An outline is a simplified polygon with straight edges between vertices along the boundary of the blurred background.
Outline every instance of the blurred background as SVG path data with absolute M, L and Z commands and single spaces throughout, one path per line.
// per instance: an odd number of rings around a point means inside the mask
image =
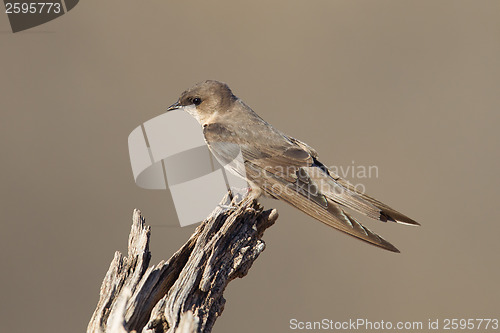
M 160 114 L 194 83 L 210 78 L 228 83 L 235 94 L 275 127 L 315 147 L 326 166 L 378 166 L 378 177 L 358 179 L 346 176 L 352 183 L 362 183 L 370 194 L 423 224 L 418 228 L 362 219 L 363 223 L 398 247 L 402 254 L 389 253 L 350 238 L 277 201 L 263 200 L 267 208 L 278 208 L 280 219 L 263 235 L 267 247 L 245 278 L 232 281 L 225 292 L 226 307 L 213 332 L 289 332 L 291 319 L 302 321 L 365 319 L 373 321 L 422 321 L 451 318 L 498 318 L 500 305 L 499 222 L 497 208 L 499 196 L 500 46 L 500 1 L 335 1 L 197 1 L 183 2 L 86 0 L 64 16 L 38 27 L 13 35 L 5 14 L 0 14 L 1 63 L 0 68 L 0 206 L 2 211 L 0 239 L 1 281 L 0 321 L 5 332 L 84 331 L 98 300 L 99 288 L 116 250 L 126 253 L 133 208 L 140 208 L 152 228 L 151 250 L 154 264 L 171 256 L 188 238 L 195 227 L 175 227 L 177 218 L 169 192 L 144 190 L 134 185 L 126 140 L 133 128 Z

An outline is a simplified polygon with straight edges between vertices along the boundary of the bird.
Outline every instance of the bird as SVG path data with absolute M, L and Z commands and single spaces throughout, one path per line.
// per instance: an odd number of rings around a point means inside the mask
M 227 84 L 213 80 L 207 80 L 196 84 L 182 93 L 176 102 L 167 108 L 167 112 L 175 110 L 183 110 L 195 118 L 201 126 L 206 144 L 216 159 L 232 173 L 245 179 L 249 185 L 248 195 L 255 199 L 264 196 L 285 201 L 315 219 L 356 238 L 383 249 L 394 252 L 400 252 L 396 247 L 364 226 L 346 212 L 347 208 L 377 220 L 415 226 L 421 225 L 398 211 L 358 190 L 354 186 L 331 171 L 319 160 L 318 153 L 307 144 L 283 133 L 264 120 L 240 99 L 235 96 Z M 236 158 L 239 153 L 242 159 Z

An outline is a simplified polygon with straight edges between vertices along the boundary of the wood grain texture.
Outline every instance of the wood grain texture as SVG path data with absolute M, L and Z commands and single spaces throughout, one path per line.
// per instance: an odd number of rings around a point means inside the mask
M 265 230 L 273 224 L 278 216 L 276 210 L 264 211 L 261 205 L 249 198 L 238 203 L 232 202 L 227 195 L 218 207 L 196 229 L 194 233 L 182 247 L 167 261 L 162 261 L 155 266 L 149 267 L 151 256 L 149 245 L 151 229 L 146 223 L 139 210 L 134 210 L 127 257 L 116 251 L 100 290 L 100 299 L 87 328 L 87 332 L 210 332 L 216 320 L 222 313 L 225 303 L 223 293 L 228 283 L 235 278 L 245 276 L 253 263 L 266 246 L 261 238 Z M 235 208 L 224 209 L 229 204 Z

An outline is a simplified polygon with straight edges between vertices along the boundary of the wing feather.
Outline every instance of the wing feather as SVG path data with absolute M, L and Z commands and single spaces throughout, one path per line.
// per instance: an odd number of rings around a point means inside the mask
M 356 190 L 353 186 L 330 171 L 317 159 L 317 153 L 306 144 L 277 132 L 273 134 L 272 140 L 268 140 L 269 144 L 256 146 L 254 142 L 262 142 L 262 137 L 258 139 L 241 135 L 235 135 L 235 131 L 221 124 L 214 123 L 204 126 L 204 134 L 207 143 L 217 159 L 225 166 L 233 160 L 237 154 L 241 153 L 245 165 L 237 167 L 230 166 L 233 172 L 242 176 L 269 196 L 280 199 L 296 207 L 305 213 L 326 224 L 357 238 L 390 251 L 399 252 L 394 246 L 375 233 L 366 228 L 345 212 L 340 206 L 352 209 L 372 218 L 383 221 L 392 221 L 409 224 L 419 224 L 386 205 Z M 257 130 L 252 136 L 259 135 Z

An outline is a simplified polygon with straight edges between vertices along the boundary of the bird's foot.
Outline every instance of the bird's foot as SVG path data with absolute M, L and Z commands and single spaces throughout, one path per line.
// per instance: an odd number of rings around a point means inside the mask
M 224 210 L 235 210 L 241 202 L 251 194 L 252 189 L 250 187 L 247 187 L 243 188 L 231 188 L 228 192 L 228 198 L 225 204 L 220 204 L 217 206 L 221 208 Z

